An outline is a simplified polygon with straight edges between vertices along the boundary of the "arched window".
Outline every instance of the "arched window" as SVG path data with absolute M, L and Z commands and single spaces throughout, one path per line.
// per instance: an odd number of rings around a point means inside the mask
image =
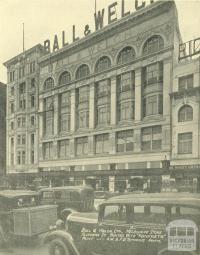
M 111 62 L 109 57 L 105 56 L 101 57 L 97 62 L 97 63 L 95 67 L 95 72 L 100 72 L 106 70 L 111 66 Z
M 164 48 L 164 42 L 161 36 L 157 35 L 150 37 L 145 43 L 143 49 L 143 54 L 145 55 L 153 53 L 158 51 Z
M 54 82 L 53 78 L 49 77 L 49 79 L 48 77 L 44 83 L 44 90 L 49 90 L 53 88 L 54 86 Z
M 81 65 L 78 69 L 76 73 L 76 79 L 79 79 L 87 77 L 89 74 L 89 68 L 86 64 L 82 64 L 84 65 Z
M 67 84 L 71 81 L 71 77 L 69 72 L 66 71 L 62 73 L 59 78 L 59 86 L 61 86 Z
M 135 52 L 133 48 L 129 46 L 128 46 L 124 48 L 120 51 L 120 52 L 118 56 L 117 63 L 117 64 L 121 64 L 129 62 L 135 58 Z
M 181 107 L 178 114 L 178 120 L 179 122 L 192 121 L 193 119 L 193 108 L 191 106 L 187 105 L 186 105 L 182 107 Z

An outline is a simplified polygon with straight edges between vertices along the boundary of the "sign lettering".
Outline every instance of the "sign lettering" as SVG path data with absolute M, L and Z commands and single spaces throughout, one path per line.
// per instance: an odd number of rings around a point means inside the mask
M 95 31 L 96 31 L 103 28 L 104 26 L 104 19 L 105 9 L 100 10 L 96 14 L 95 12 L 94 17 Z M 118 3 L 117 2 L 113 2 L 112 4 L 108 6 L 108 24 L 110 24 L 116 21 L 117 21 L 117 7 Z M 150 4 L 154 3 L 155 0 L 142 0 L 144 1 L 138 0 L 133 0 L 135 4 L 135 11 L 137 11 L 145 7 L 147 3 Z M 56 34 L 54 37 L 53 47 L 52 45 L 52 51 L 54 52 L 58 51 L 61 47 L 59 47 L 59 42 L 58 37 Z M 130 11 L 125 12 L 125 0 L 121 0 L 121 18 L 130 15 Z M 51 43 L 48 39 L 44 41 L 44 48 L 47 53 L 51 53 Z M 74 42 L 80 39 L 76 34 L 76 28 L 74 24 L 72 27 L 72 42 Z M 62 47 L 67 46 L 69 43 L 65 41 L 65 31 L 62 31 L 62 37 L 61 39 L 62 43 Z M 84 30 L 83 32 L 85 36 L 88 36 L 91 32 L 89 25 L 85 25 Z
M 193 40 L 191 40 L 185 43 L 180 44 L 179 47 L 179 60 L 194 56 L 195 55 L 200 54 L 200 37 L 198 38 L 197 38 Z

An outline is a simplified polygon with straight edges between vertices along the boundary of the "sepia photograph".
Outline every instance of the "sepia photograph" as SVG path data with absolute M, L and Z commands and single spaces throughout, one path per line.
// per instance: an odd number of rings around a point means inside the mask
M 0 191 L 0 255 L 200 255 L 200 0 L 16 0 L 0 0 Z

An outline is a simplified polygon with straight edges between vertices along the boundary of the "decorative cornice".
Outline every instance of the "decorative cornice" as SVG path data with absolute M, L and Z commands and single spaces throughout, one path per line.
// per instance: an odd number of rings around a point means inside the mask
M 29 49 L 23 52 L 7 61 L 3 63 L 4 66 L 9 67 L 10 65 L 15 64 L 21 60 L 19 59 L 23 59 L 27 57 L 26 56 L 32 53 L 39 51 L 44 52 L 44 47 L 40 44 L 38 44 Z
M 182 98 L 186 96 L 194 96 L 199 95 L 200 89 L 200 87 L 196 87 L 192 88 L 182 91 L 173 92 L 169 94 L 170 96 L 171 97 L 177 99 Z

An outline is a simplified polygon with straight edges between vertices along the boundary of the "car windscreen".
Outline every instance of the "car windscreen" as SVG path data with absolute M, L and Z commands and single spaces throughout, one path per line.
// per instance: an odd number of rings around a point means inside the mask
M 54 198 L 54 195 L 52 191 L 44 191 L 42 194 L 42 198 L 47 199 Z

